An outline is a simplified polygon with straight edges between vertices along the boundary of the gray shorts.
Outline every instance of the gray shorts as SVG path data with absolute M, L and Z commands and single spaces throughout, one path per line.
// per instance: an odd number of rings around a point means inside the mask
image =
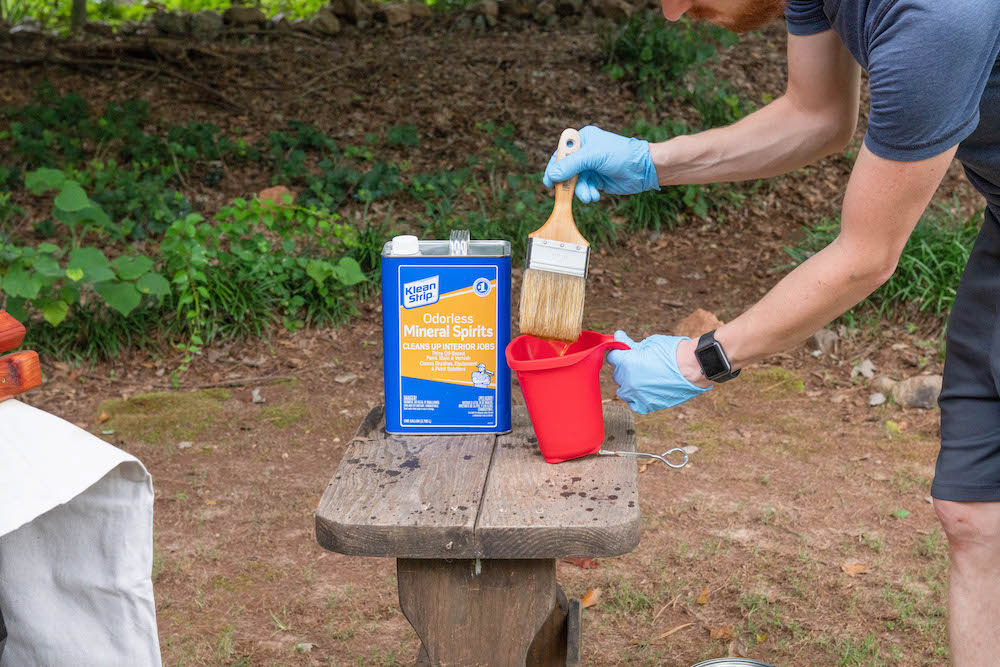
M 938 399 L 941 410 L 941 446 L 931 493 L 934 498 L 956 501 L 1000 501 L 1000 332 L 998 328 L 998 303 L 1000 299 L 1000 222 L 995 212 L 987 208 L 984 222 L 959 285 L 948 323 L 942 393 Z

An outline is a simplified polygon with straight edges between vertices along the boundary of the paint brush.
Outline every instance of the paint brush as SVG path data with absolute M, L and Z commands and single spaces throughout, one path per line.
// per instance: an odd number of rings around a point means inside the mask
M 543 226 L 529 235 L 526 262 L 520 297 L 520 333 L 551 340 L 575 341 L 581 333 L 590 244 L 580 233 L 575 224 L 572 213 L 572 204 L 577 176 L 555 185 L 555 203 L 552 213 Z M 580 134 L 574 129 L 566 129 L 561 134 L 556 154 L 557 161 L 581 148 Z

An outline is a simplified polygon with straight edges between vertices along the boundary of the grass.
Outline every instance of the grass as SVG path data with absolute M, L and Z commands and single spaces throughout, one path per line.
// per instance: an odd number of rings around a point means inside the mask
M 631 579 L 622 579 L 621 581 L 609 585 L 605 597 L 604 606 L 623 615 L 633 616 L 652 609 L 653 599 L 646 593 L 638 588 Z
M 107 430 L 114 430 L 114 434 L 127 440 L 140 441 L 161 445 L 194 440 L 208 429 L 216 420 L 221 411 L 222 401 L 229 398 L 229 393 L 222 390 L 204 390 L 195 392 L 165 392 L 142 394 L 126 399 L 115 399 L 102 402 L 97 413 L 107 413 L 110 419 L 102 425 Z
M 805 388 L 804 382 L 795 372 L 779 367 L 773 367 L 764 369 L 747 369 L 741 373 L 741 378 L 744 383 L 752 383 L 759 391 L 770 399 L 791 397 L 803 392 Z
M 946 314 L 951 308 L 959 281 L 978 233 L 983 214 L 979 212 L 967 218 L 961 217 L 958 201 L 946 205 L 934 204 L 921 218 L 903 251 L 894 276 L 853 311 L 869 308 L 880 316 L 894 316 L 910 309 L 940 317 Z M 785 249 L 796 265 L 833 242 L 840 232 L 840 220 L 828 220 L 807 231 L 803 240 L 794 246 Z
M 301 402 L 292 402 L 287 404 L 270 406 L 263 407 L 260 412 L 260 418 L 265 421 L 269 422 L 279 428 L 286 428 L 295 424 L 308 417 L 310 413 L 307 405 Z

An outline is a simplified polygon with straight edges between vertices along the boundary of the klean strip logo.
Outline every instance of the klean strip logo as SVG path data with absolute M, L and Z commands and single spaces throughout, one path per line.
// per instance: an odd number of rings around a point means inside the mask
M 439 275 L 403 284 L 403 306 L 407 309 L 415 308 L 433 304 L 438 302 L 439 298 Z

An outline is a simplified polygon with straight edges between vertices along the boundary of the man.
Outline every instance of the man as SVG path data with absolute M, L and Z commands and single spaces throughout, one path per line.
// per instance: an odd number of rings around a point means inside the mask
M 493 373 L 491 371 L 487 371 L 485 364 L 479 363 L 477 366 L 477 370 L 472 373 L 471 378 L 474 387 L 485 388 L 489 387 Z
M 731 126 L 651 144 L 589 127 L 582 130 L 583 148 L 546 169 L 546 185 L 580 174 L 575 193 L 584 203 L 598 199 L 601 191 L 626 195 L 670 185 L 756 179 L 788 172 L 842 149 L 854 134 L 859 104 L 860 63 L 869 73 L 871 101 L 868 129 L 845 192 L 839 238 L 790 273 L 741 316 L 696 340 L 656 335 L 635 344 L 623 331 L 615 335 L 633 349 L 609 353 L 620 398 L 642 413 L 674 406 L 737 374 L 741 367 L 797 344 L 872 293 L 892 275 L 904 245 L 955 156 L 963 163 L 970 181 L 987 199 L 986 219 L 961 282 L 949 321 L 943 391 L 940 397 L 942 444 L 931 494 L 951 548 L 949 609 L 952 658 L 958 667 L 1000 665 L 1000 370 L 998 312 L 1000 281 L 1000 0 L 803 0 L 777 0 L 662 0 L 664 16 L 674 21 L 686 13 L 734 30 L 754 29 L 785 13 L 788 30 L 788 81 L 785 95 Z

